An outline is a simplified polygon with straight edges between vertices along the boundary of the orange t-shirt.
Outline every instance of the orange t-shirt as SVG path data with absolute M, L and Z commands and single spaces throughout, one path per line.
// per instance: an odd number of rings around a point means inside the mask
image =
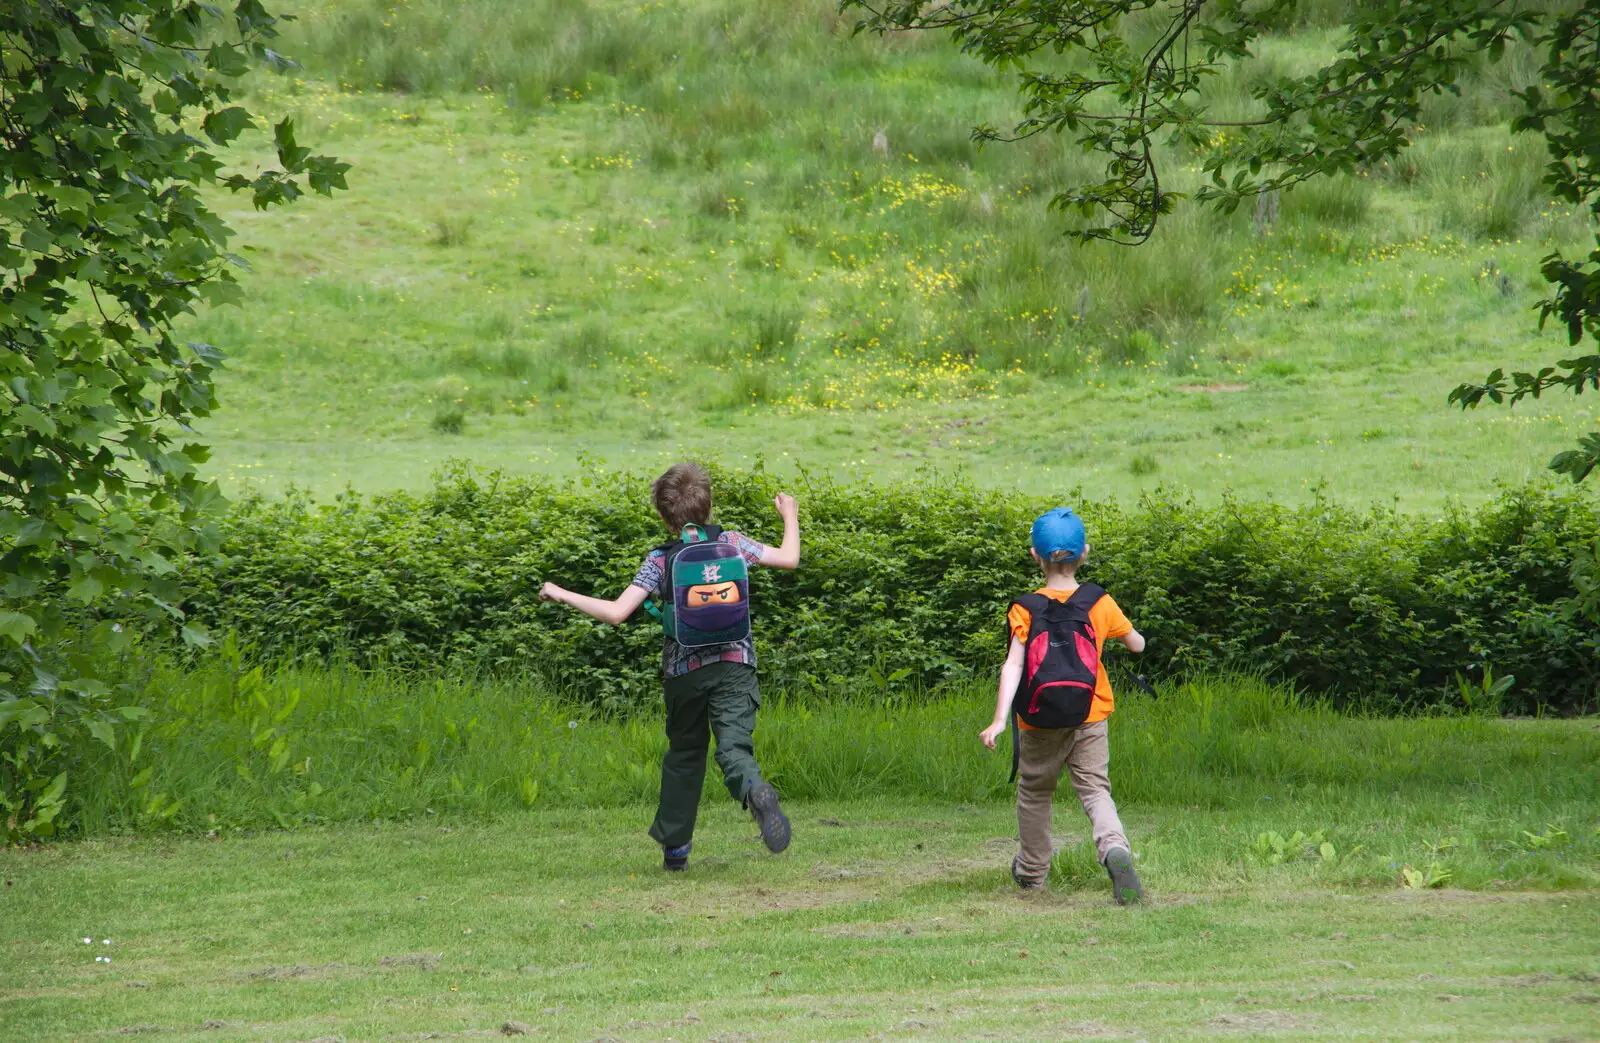
M 1119 638 L 1132 632 L 1134 627 L 1110 595 L 1106 594 L 1098 600 L 1089 612 L 1089 620 L 1094 629 L 1097 655 L 1103 656 L 1103 645 L 1106 640 Z M 1083 723 L 1093 723 L 1106 719 L 1114 709 L 1113 693 L 1106 670 L 1102 667 L 1097 680 L 1089 714 Z M 1021 643 L 1026 644 L 1031 626 L 1031 612 L 1019 605 L 1011 605 L 1008 614 L 1008 624 L 1012 636 Z M 1078 587 L 1068 589 L 1041 588 L 1036 592 L 1059 602 L 1065 602 Z M 1023 730 L 1037 730 L 1019 718 L 1017 723 Z

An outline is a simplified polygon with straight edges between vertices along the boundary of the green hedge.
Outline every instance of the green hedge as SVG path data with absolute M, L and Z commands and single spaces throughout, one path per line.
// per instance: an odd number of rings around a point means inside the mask
M 1083 575 L 1108 587 L 1150 642 L 1141 666 L 1156 676 L 1217 667 L 1283 678 L 1342 703 L 1394 711 L 1460 700 L 1455 678 L 1516 675 L 1503 705 L 1508 712 L 1573 712 L 1594 707 L 1600 670 L 1595 627 L 1560 616 L 1574 550 L 1600 529 L 1594 500 L 1580 492 L 1532 487 L 1506 490 L 1490 504 L 1433 520 L 1317 502 L 1300 508 L 1232 500 L 1206 507 L 1170 493 L 1148 496 L 1130 511 L 1110 502 L 1078 502 L 1095 548 Z M 581 697 L 615 709 L 653 697 L 657 685 L 658 629 L 644 613 L 616 631 L 536 598 L 542 580 L 610 597 L 627 585 L 646 550 L 666 537 L 649 506 L 646 476 L 615 475 L 562 484 L 456 469 L 443 474 L 431 491 L 315 505 L 300 497 L 243 502 L 229 521 L 224 556 L 192 567 L 190 613 L 214 629 L 234 629 L 266 656 L 353 654 L 361 659 L 424 665 L 463 661 L 536 672 Z M 812 478 L 799 482 L 804 560 L 798 573 L 760 570 L 751 594 L 763 673 L 768 682 L 822 691 L 897 678 L 929 684 L 993 672 L 1003 651 L 1003 609 L 1010 597 L 1037 584 L 1026 550 L 1028 524 L 1051 501 L 981 490 L 958 479 L 931 474 L 901 486 L 841 485 Z M 781 484 L 766 473 L 717 470 L 714 479 L 720 523 L 772 542 L 780 532 L 770 500 Z

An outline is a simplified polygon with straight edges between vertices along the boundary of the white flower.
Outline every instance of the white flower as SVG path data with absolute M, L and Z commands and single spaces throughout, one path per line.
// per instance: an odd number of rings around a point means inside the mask
M 82 939 L 84 944 L 92 944 L 93 939 L 90 937 L 86 937 Z
M 578 726 L 578 722 L 575 720 L 569 720 L 568 725 L 568 729 L 576 729 Z
M 111 939 L 107 938 L 103 940 L 103 944 L 108 946 L 112 944 Z

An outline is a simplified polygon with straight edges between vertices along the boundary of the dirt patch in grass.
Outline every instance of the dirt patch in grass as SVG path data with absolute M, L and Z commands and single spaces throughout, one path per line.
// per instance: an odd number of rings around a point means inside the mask
M 1518 975 L 1490 977 L 1482 980 L 1487 984 L 1498 987 L 1514 987 L 1521 988 L 1534 987 L 1561 980 L 1557 975 L 1545 972 Z
M 914 936 L 928 932 L 949 931 L 951 926 L 942 916 L 931 920 L 919 922 L 853 923 L 832 924 L 811 928 L 811 933 L 832 937 L 867 938 L 880 938 Z
M 314 967 L 301 964 L 290 966 L 275 966 L 242 973 L 239 977 L 248 981 L 275 981 L 327 977 L 347 968 L 343 963 L 330 963 Z
M 863 860 L 840 865 L 818 863 L 808 874 L 815 879 L 828 881 L 864 878 L 882 876 L 885 870 L 882 862 Z
M 1205 1024 L 1217 1028 L 1239 1030 L 1279 1031 L 1306 1027 L 1306 1022 L 1286 1012 L 1273 1010 L 1262 1010 L 1239 1013 L 1224 1013 L 1216 1015 L 1206 1020 Z
M 695 1011 L 689 1011 L 683 1017 L 672 1019 L 653 1021 L 632 1019 L 625 1023 L 614 1028 L 620 1031 L 642 1031 L 702 1024 L 703 1020 Z
M 1526 891 L 1506 892 L 1475 891 L 1462 889 L 1428 889 L 1424 890 L 1397 890 L 1390 892 L 1380 891 L 1370 897 L 1374 899 L 1393 902 L 1442 904 L 1464 902 L 1480 904 L 1526 903 L 1551 900 L 1555 896 L 1549 892 Z
M 1098 1020 L 1078 1020 L 1058 1023 L 1058 1027 L 1066 1038 L 1121 1038 L 1135 1036 L 1136 1032 L 1108 1025 Z
M 854 887 L 828 888 L 754 886 L 700 893 L 693 903 L 664 898 L 658 894 L 646 895 L 641 908 L 659 915 L 679 915 L 720 919 L 758 912 L 819 909 L 856 903 L 874 897 Z
M 392 968 L 409 968 L 430 971 L 436 970 L 442 954 L 420 953 L 385 956 L 379 961 L 380 966 Z

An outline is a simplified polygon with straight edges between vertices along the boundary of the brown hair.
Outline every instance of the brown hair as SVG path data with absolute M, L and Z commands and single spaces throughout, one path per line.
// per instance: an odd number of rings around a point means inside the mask
M 685 526 L 692 523 L 703 525 L 709 521 L 712 507 L 710 480 L 706 471 L 696 463 L 687 462 L 674 465 L 652 483 L 651 492 L 654 505 L 669 529 L 676 534 Z

